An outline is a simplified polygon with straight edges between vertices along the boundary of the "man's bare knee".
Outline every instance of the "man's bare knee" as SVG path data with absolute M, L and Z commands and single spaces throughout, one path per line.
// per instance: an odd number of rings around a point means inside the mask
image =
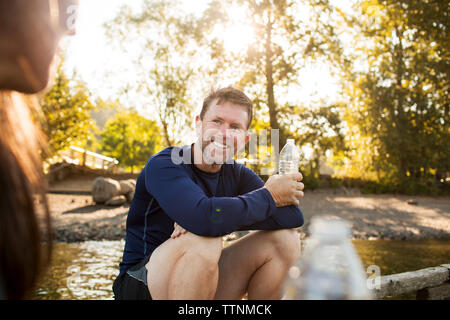
M 300 257 L 301 250 L 300 237 L 299 233 L 294 229 L 279 229 L 281 230 L 270 231 L 269 238 L 277 255 L 288 263 L 292 263 Z
M 188 232 L 174 239 L 170 238 L 155 250 L 146 266 L 148 271 L 147 277 L 150 291 L 152 295 L 155 299 L 167 299 L 172 298 L 173 290 L 179 290 L 171 286 L 192 281 L 197 282 L 199 273 L 205 278 L 215 280 L 218 276 L 218 261 L 220 257 L 222 249 L 222 238 L 216 238 L 202 237 Z M 184 274 L 188 274 L 187 279 L 185 278 Z
M 205 237 L 196 235 L 192 233 L 188 232 L 179 238 L 182 253 L 186 255 L 199 257 L 201 259 L 207 264 L 211 263 L 217 265 L 222 251 L 223 245 L 221 237 Z

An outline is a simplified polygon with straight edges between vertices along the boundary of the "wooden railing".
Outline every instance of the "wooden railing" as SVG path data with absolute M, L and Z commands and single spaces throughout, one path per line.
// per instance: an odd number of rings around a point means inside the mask
M 46 161 L 44 165 L 44 171 L 47 173 L 52 165 L 62 163 L 77 165 L 94 169 L 107 170 L 114 170 L 119 162 L 117 159 L 109 157 L 74 146 L 70 146 L 68 149 L 60 151 L 54 156 Z
M 375 298 L 380 299 L 386 297 L 393 297 L 414 292 L 416 293 L 416 299 L 422 300 L 423 299 L 435 300 L 450 299 L 450 264 L 445 264 L 438 266 L 415 271 L 383 276 L 381 277 L 380 286 L 372 291 Z

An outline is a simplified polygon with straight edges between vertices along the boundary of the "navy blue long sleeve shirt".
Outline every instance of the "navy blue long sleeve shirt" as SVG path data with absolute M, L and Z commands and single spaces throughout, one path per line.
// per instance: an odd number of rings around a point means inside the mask
M 200 170 L 193 164 L 191 146 L 167 148 L 152 156 L 138 177 L 134 197 L 131 204 L 126 223 L 126 235 L 123 259 L 120 265 L 120 274 L 144 258 L 170 237 L 174 229 L 174 222 L 190 232 L 202 236 L 218 237 L 240 230 L 271 230 L 287 228 L 295 228 L 303 225 L 303 216 L 298 206 L 288 206 L 277 208 L 272 197 L 265 187 L 262 179 L 251 170 L 240 163 L 224 164 L 217 173 L 208 173 Z

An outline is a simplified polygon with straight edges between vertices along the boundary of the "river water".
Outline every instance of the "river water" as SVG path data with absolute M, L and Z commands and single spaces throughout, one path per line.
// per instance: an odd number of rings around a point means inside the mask
M 113 299 L 112 284 L 118 273 L 118 265 L 122 257 L 124 241 L 88 241 L 79 243 L 55 243 L 52 266 L 48 270 L 47 274 L 43 277 L 33 299 L 78 299 L 82 300 Z M 366 269 L 374 265 L 379 267 L 382 275 L 411 271 L 434 266 L 450 262 L 450 239 L 444 240 L 354 240 L 353 243 Z M 411 299 L 415 296 L 411 294 L 400 297 L 406 299 Z

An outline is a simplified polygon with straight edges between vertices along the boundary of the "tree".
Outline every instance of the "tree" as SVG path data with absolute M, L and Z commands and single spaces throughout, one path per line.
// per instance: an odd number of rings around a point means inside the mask
M 173 65 L 169 60 L 169 53 L 167 49 L 161 50 L 155 55 L 155 59 L 163 63 L 158 63 L 153 69 L 149 70 L 149 75 L 153 78 L 154 86 L 146 82 L 141 83 L 141 87 L 151 98 L 154 103 L 155 108 L 158 118 L 163 130 L 163 136 L 168 147 L 181 143 L 183 130 L 191 127 L 193 118 L 192 110 L 188 100 L 188 86 L 192 71 L 188 68 L 184 69 Z
M 45 122 L 43 126 L 44 131 L 48 139 L 50 152 L 49 157 L 54 155 L 59 151 L 74 145 L 86 148 L 92 141 L 95 127 L 90 115 L 90 112 L 94 107 L 90 99 L 90 93 L 82 82 L 74 80 L 69 80 L 62 70 L 63 63 L 59 63 L 53 86 L 41 97 L 40 102 L 45 118 Z
M 92 119 L 94 120 L 97 128 L 101 131 L 105 128 L 106 122 L 116 114 L 126 110 L 120 103 L 118 99 L 114 100 L 104 100 L 98 97 L 95 101 L 95 106 L 91 112 Z
M 101 133 L 102 142 L 101 147 L 102 152 L 106 155 L 118 159 L 120 165 L 131 170 L 132 174 L 135 167 L 143 167 L 151 155 L 155 153 L 160 144 L 160 130 L 155 122 L 147 119 L 139 115 L 135 112 L 129 111 L 124 111 L 117 114 L 110 120 L 106 124 L 104 129 Z
M 290 119 L 292 128 L 297 121 L 303 124 L 300 130 L 298 144 L 302 146 L 309 146 L 312 150 L 312 158 L 308 161 L 303 158 L 303 171 L 309 178 L 314 180 L 319 178 L 320 160 L 326 160 L 326 152 L 331 150 L 334 154 L 346 149 L 345 148 L 343 129 L 343 125 L 340 114 L 345 106 L 341 104 L 329 105 L 324 104 L 316 108 L 301 106 L 297 107 L 294 114 Z
M 284 145 L 287 135 L 293 136 L 292 129 L 287 132 L 291 116 L 296 113 L 297 105 L 287 109 L 288 102 L 283 102 L 282 95 L 290 85 L 295 84 L 298 76 L 307 64 L 321 59 L 336 62 L 344 69 L 348 63 L 342 53 L 341 45 L 333 24 L 339 16 L 333 14 L 333 7 L 325 0 L 295 1 L 284 0 L 280 1 L 270 0 L 214 0 L 210 5 L 198 27 L 205 33 L 213 29 L 210 25 L 221 24 L 229 29 L 234 22 L 236 10 L 230 10 L 233 6 L 246 13 L 241 22 L 247 20 L 253 30 L 254 40 L 242 53 L 226 52 L 222 35 L 204 37 L 205 46 L 210 47 L 212 60 L 216 63 L 215 73 L 234 72 L 238 79 L 237 85 L 252 95 L 260 117 L 268 113 L 270 129 L 280 129 L 280 146 Z M 310 16 L 298 18 L 304 10 L 308 10 Z M 294 127 L 299 128 L 304 123 L 296 123 Z
M 386 180 L 396 184 L 400 190 L 413 192 L 418 190 L 434 176 L 439 179 L 450 171 L 449 88 L 448 84 L 449 70 L 448 54 L 449 44 L 447 35 L 449 24 L 447 14 L 447 5 L 444 1 L 434 0 L 425 1 L 413 0 L 386 0 L 382 1 L 365 1 L 358 7 L 357 16 L 351 21 L 355 27 L 359 27 L 361 36 L 358 40 L 357 55 L 354 60 L 363 59 L 368 62 L 368 68 L 355 73 L 354 81 L 349 91 L 354 99 L 346 118 L 355 135 L 347 137 L 353 153 L 369 153 L 366 169 L 376 172 L 377 178 Z
M 106 24 L 111 41 L 120 40 L 119 46 L 126 51 L 130 44 L 139 44 L 139 54 L 133 59 L 138 71 L 133 85 L 128 84 L 128 90 L 133 90 L 140 96 L 145 98 L 149 109 L 156 114 L 156 118 L 163 130 L 163 136 L 166 146 L 172 146 L 181 142 L 191 128 L 193 121 L 193 105 L 191 101 L 192 79 L 194 75 L 194 69 L 189 62 L 196 53 L 196 49 L 188 46 L 192 35 L 191 17 L 181 14 L 178 1 L 145 0 L 139 13 L 132 12 L 130 8 L 125 6 L 111 23 Z

